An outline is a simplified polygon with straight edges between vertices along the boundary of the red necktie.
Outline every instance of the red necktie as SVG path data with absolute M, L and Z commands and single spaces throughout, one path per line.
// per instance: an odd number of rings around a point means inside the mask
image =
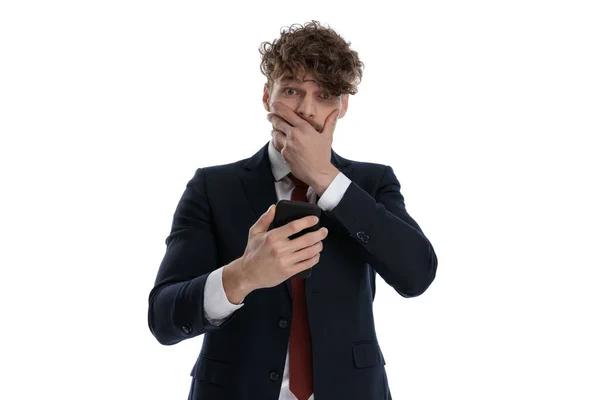
M 293 310 L 290 337 L 289 361 L 290 375 L 290 391 L 300 400 L 307 400 L 313 392 L 312 357 L 312 348 L 308 317 L 307 313 L 305 293 L 305 280 L 299 278 L 291 277 Z M 307 193 L 308 185 L 300 180 L 290 173 L 288 176 L 295 186 L 290 200 L 308 202 Z

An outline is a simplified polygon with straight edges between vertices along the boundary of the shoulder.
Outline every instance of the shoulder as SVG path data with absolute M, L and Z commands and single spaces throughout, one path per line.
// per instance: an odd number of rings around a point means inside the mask
M 192 178 L 188 182 L 187 187 L 193 186 L 192 187 L 203 192 L 207 192 L 211 187 L 223 187 L 230 186 L 238 181 L 239 171 L 243 169 L 244 163 L 248 161 L 248 159 L 241 160 L 224 164 L 198 167 L 195 171 Z
M 388 164 L 365 161 L 361 161 L 345 158 L 337 155 L 337 158 L 345 165 L 342 171 L 349 175 L 350 175 L 357 179 L 372 181 L 376 183 L 380 182 L 387 173 L 390 173 L 391 169 Z
M 194 179 L 204 179 L 218 177 L 216 178 L 229 176 L 237 173 L 245 164 L 250 158 L 243 159 L 233 162 L 223 164 L 198 167 L 195 172 Z

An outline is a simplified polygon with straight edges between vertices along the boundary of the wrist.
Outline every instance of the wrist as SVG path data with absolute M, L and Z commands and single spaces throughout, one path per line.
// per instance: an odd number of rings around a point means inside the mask
M 332 165 L 329 171 L 322 175 L 322 176 L 315 185 L 314 189 L 317 194 L 321 197 L 336 177 L 340 171 L 336 167 Z
M 243 262 L 243 258 L 239 258 L 224 266 L 222 276 L 224 290 L 229 301 L 233 304 L 240 304 L 251 291 L 249 283 L 244 275 L 242 266 Z

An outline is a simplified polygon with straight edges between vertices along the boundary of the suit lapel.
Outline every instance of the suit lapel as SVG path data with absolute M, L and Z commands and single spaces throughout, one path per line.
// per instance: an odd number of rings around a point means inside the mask
M 260 149 L 260 150 L 244 163 L 240 175 L 244 190 L 254 212 L 254 222 L 267 210 L 270 205 L 277 203 L 277 197 L 275 189 L 274 179 L 268 154 L 268 143 Z
M 254 222 L 265 212 L 271 204 L 276 204 L 278 200 L 275 188 L 275 183 L 268 152 L 269 141 L 262 148 L 244 163 L 240 173 L 240 178 L 247 197 L 254 212 Z M 351 165 L 350 161 L 340 156 L 332 150 L 331 159 L 332 164 L 340 171 L 348 176 Z M 284 286 L 286 287 L 290 301 L 292 300 L 292 296 L 291 279 L 287 279 Z M 322 212 L 321 223 L 322 226 L 327 226 L 329 218 Z

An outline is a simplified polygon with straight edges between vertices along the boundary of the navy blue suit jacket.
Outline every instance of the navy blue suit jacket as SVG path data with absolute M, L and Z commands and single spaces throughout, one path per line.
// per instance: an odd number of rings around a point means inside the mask
M 151 332 L 161 344 L 169 345 L 204 334 L 202 349 L 191 372 L 192 380 L 189 399 L 218 400 L 278 400 L 290 331 L 292 312 L 290 279 L 274 287 L 255 290 L 244 299 L 244 306 L 230 316 L 219 326 L 211 325 L 204 316 L 203 295 L 207 275 L 212 271 L 242 256 L 246 247 L 249 229 L 277 198 L 268 153 L 268 143 L 251 158 L 225 165 L 199 168 L 187 185 L 174 214 L 171 232 L 166 239 L 167 248 L 149 297 L 148 321 Z M 398 181 L 391 167 L 379 164 L 346 160 L 332 151 L 331 162 L 352 181 L 340 202 L 331 212 L 322 212 L 321 222 L 330 232 L 324 240 L 320 260 L 306 281 L 306 298 L 313 350 L 313 386 L 316 400 L 347 399 L 391 399 L 383 356 L 375 330 L 372 305 L 375 294 L 376 272 L 403 297 L 419 296 L 429 287 L 436 274 L 437 258 L 432 245 L 406 210 Z

